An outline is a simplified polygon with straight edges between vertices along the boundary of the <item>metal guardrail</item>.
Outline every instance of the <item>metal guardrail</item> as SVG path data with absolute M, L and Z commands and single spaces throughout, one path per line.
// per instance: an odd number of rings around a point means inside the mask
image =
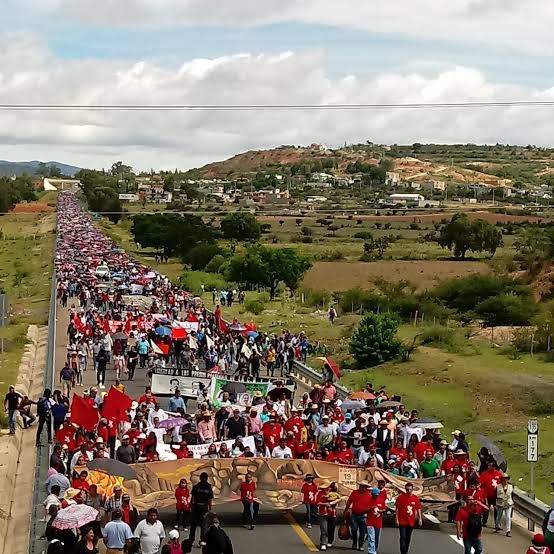
M 295 360 L 293 364 L 293 376 L 298 380 L 308 385 L 312 386 L 316 384 L 321 384 L 325 378 L 321 373 L 299 361 Z M 349 396 L 350 392 L 348 389 L 339 384 L 335 384 L 339 398 L 343 400 Z
M 546 516 L 550 509 L 548 505 L 541 501 L 531 497 L 527 492 L 516 487 L 513 492 L 514 506 L 514 510 L 528 520 L 528 529 L 533 532 L 535 525 L 541 526 Z
M 45 528 L 44 515 L 42 500 L 45 495 L 44 486 L 47 476 L 51 448 L 44 446 L 37 450 L 37 454 L 31 512 L 30 513 L 29 536 L 29 554 L 38 554 L 46 550 L 46 542 L 40 538 L 43 534 Z M 53 390 L 55 370 L 56 326 L 57 313 L 56 280 L 55 269 L 52 276 L 51 291 L 48 320 L 48 336 L 47 351 L 44 375 L 44 388 L 49 388 Z M 33 428 L 30 432 L 35 432 Z

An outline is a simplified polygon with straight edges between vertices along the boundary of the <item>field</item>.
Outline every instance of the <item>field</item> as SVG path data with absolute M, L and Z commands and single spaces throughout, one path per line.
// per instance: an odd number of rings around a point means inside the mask
M 20 212 L 0 217 L 0 286 L 8 296 L 9 306 L 9 324 L 0 330 L 0 336 L 4 338 L 4 353 L 0 354 L 0 394 L 2 398 L 9 384 L 15 383 L 17 370 L 26 339 L 27 328 L 29 324 L 46 325 L 47 319 L 53 257 L 55 214 L 35 214 L 31 208 L 26 212 Z M 6 419 L 2 412 L 0 420 L 4 425 Z
M 483 262 L 469 261 L 462 262 L 456 261 L 409 261 L 385 260 L 378 262 L 316 262 L 306 275 L 303 282 L 303 286 L 311 290 L 344 290 L 355 287 L 366 288 L 372 288 L 372 283 L 378 279 L 382 279 L 393 282 L 405 280 L 416 285 L 418 290 L 424 290 L 433 286 L 442 280 L 457 277 L 465 276 L 472 273 L 483 273 L 489 271 L 489 266 Z

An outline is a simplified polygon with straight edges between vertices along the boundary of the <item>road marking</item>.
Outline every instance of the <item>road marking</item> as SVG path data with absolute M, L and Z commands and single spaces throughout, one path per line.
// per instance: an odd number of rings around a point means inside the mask
M 440 524 L 440 522 L 433 514 L 429 514 L 425 513 L 427 514 L 423 514 L 426 519 L 432 523 L 436 525 Z
M 318 552 L 319 550 L 314 543 L 310 537 L 296 520 L 291 512 L 286 512 L 285 517 L 295 532 L 305 545 L 310 552 Z
M 462 546 L 464 546 L 462 539 L 460 539 L 455 535 L 449 535 L 450 538 L 455 542 Z

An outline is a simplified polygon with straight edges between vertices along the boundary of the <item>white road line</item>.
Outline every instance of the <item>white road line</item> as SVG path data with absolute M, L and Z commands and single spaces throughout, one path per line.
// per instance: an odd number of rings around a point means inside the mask
M 449 535 L 449 536 L 453 541 L 457 543 L 463 547 L 463 543 L 462 539 L 460 539 L 455 535 Z

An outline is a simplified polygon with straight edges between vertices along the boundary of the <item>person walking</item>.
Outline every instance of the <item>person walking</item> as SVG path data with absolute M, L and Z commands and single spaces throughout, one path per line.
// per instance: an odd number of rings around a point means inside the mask
M 412 533 L 416 525 L 422 526 L 422 515 L 421 504 L 418 496 L 412 493 L 414 488 L 412 483 L 405 484 L 405 492 L 400 494 L 396 500 L 396 523 L 399 528 L 400 554 L 407 554 L 409 551 Z
M 5 396 L 4 403 L 4 408 L 8 415 L 9 432 L 10 436 L 15 434 L 17 416 L 18 414 L 18 409 L 20 402 L 23 397 L 15 391 L 15 388 L 12 384 L 9 388 L 8 392 Z
M 214 496 L 212 487 L 208 480 L 208 473 L 202 472 L 199 478 L 199 482 L 192 487 L 191 492 L 191 524 L 189 538 L 194 543 L 197 528 L 200 527 L 200 546 L 206 546 L 205 537 L 205 532 L 206 528 L 204 524 L 204 519 L 206 515 L 211 509 Z
M 121 509 L 117 509 L 112 512 L 112 520 L 105 525 L 103 533 L 103 541 L 106 547 L 106 554 L 121 554 L 126 546 L 128 545 L 133 538 L 133 534 L 129 525 L 121 520 L 122 516 Z
M 60 384 L 62 384 L 62 389 L 65 396 L 69 399 L 71 398 L 71 392 L 74 385 L 76 377 L 75 371 L 66 361 L 66 363 L 60 372 Z
M 206 519 L 205 547 L 202 554 L 233 554 L 233 548 L 232 543 L 229 537 L 223 529 L 221 529 L 219 520 L 216 514 L 208 513 Z
M 175 491 L 176 505 L 176 527 L 181 526 L 186 532 L 190 519 L 190 492 L 188 487 L 187 480 L 183 478 L 184 479 L 180 479 L 179 484 Z
M 466 505 L 463 500 L 455 518 L 457 534 L 457 538 L 463 540 L 464 550 L 464 554 L 471 554 L 473 549 L 473 554 L 481 554 L 483 550 L 481 539 L 482 527 L 482 520 L 481 513 L 477 501 L 470 497 L 467 501 Z
M 358 483 L 358 488 L 351 493 L 346 503 L 345 510 L 345 514 L 351 512 L 350 519 L 350 528 L 352 540 L 352 549 L 362 551 L 366 536 L 366 527 L 365 514 L 367 510 L 367 506 L 370 500 L 369 488 L 371 484 L 365 480 Z
M 334 541 L 337 516 L 337 505 L 340 501 L 340 496 L 335 482 L 322 481 L 318 486 L 318 492 L 316 498 L 320 530 L 320 550 L 324 551 L 328 548 L 332 547 Z
M 259 510 L 259 504 L 255 499 L 256 483 L 254 482 L 251 474 L 247 473 L 245 476 L 245 481 L 240 484 L 240 494 L 243 505 L 243 525 L 247 526 L 250 530 L 254 529 L 255 522 L 257 518 Z
M 105 382 L 106 370 L 109 359 L 109 355 L 107 351 L 102 347 L 101 347 L 96 358 L 96 363 L 97 383 L 98 387 L 102 389 L 105 388 Z
M 381 532 L 383 525 L 383 515 L 386 511 L 386 506 L 385 501 L 380 489 L 377 487 L 371 488 L 371 499 L 368 505 L 366 515 L 368 550 L 368 554 L 376 554 L 379 546 Z
M 306 474 L 304 481 L 305 481 L 301 488 L 301 492 L 303 495 L 303 500 L 306 510 L 306 524 L 307 528 L 311 528 L 313 522 L 316 518 L 316 497 L 318 489 L 317 485 L 314 482 L 314 476 L 311 474 Z
M 165 537 L 165 533 L 164 526 L 158 518 L 158 512 L 156 508 L 149 508 L 145 519 L 141 520 L 136 526 L 134 536 L 140 540 L 140 548 L 142 554 L 157 554 L 160 549 L 162 541 Z
M 43 429 L 46 425 L 48 439 L 48 443 L 52 444 L 52 424 L 51 409 L 52 407 L 51 390 L 47 388 L 37 402 L 37 415 L 39 420 L 38 423 L 36 437 L 36 446 L 42 446 L 40 441 Z
M 507 537 L 511 537 L 511 524 L 513 507 L 514 503 L 513 498 L 513 486 L 510 482 L 510 476 L 504 473 L 501 477 L 500 483 L 496 488 L 496 507 L 497 509 L 495 523 L 495 532 L 499 532 L 502 528 L 501 525 L 504 524 L 503 529 Z

